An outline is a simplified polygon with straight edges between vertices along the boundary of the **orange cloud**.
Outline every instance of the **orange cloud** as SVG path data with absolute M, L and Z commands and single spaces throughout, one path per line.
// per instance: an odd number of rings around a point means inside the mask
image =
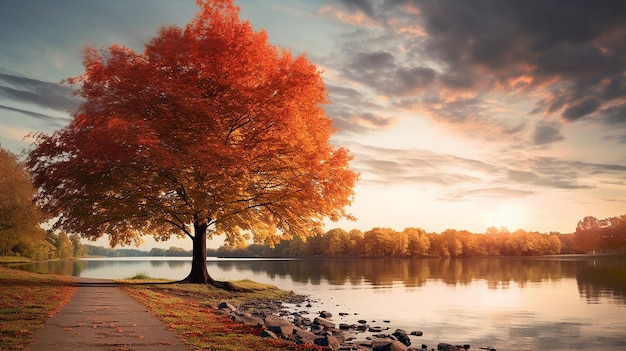
M 350 14 L 336 9 L 329 5 L 326 5 L 321 8 L 319 12 L 321 15 L 338 21 L 346 24 L 362 26 L 369 28 L 376 28 L 380 26 L 374 21 L 361 12 Z

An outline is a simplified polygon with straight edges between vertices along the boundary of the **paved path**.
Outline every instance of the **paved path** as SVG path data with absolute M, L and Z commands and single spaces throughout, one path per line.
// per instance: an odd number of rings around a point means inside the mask
M 160 321 L 150 314 L 145 307 L 124 293 L 110 281 L 93 279 L 78 278 L 79 286 L 69 303 L 56 314 L 48 320 L 44 327 L 36 331 L 33 337 L 33 342 L 29 345 L 28 350 L 33 351 L 66 351 L 70 350 L 83 351 L 103 350 L 108 351 L 186 351 L 190 350 L 173 333 L 165 328 Z

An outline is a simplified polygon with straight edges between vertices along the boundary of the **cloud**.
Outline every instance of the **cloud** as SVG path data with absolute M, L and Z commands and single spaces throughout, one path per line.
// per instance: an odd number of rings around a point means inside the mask
M 626 102 L 615 106 L 611 106 L 607 108 L 602 110 L 601 114 L 603 117 L 602 123 L 603 122 L 608 125 L 626 125 Z
M 436 73 L 433 69 L 427 67 L 415 66 L 405 66 L 396 64 L 396 59 L 390 52 L 382 51 L 364 52 L 357 53 L 352 57 L 352 61 L 347 63 L 344 67 L 342 71 L 344 75 L 352 80 L 373 88 L 378 93 L 387 96 L 403 96 L 421 91 L 429 86 L 435 81 Z
M 52 125 L 60 127 L 65 125 L 69 121 L 69 117 L 62 117 L 52 116 L 32 111 L 15 108 L 8 106 L 0 105 L 0 109 L 18 113 L 37 119 L 48 122 Z
M 590 186 L 580 185 L 578 183 L 574 177 L 571 178 L 566 176 L 545 174 L 541 175 L 528 171 L 508 170 L 508 176 L 510 180 L 517 183 L 528 184 L 545 187 L 564 189 L 579 189 L 590 188 Z
M 380 184 L 433 184 L 443 186 L 451 186 L 462 184 L 483 182 L 498 173 L 497 167 L 477 160 L 424 150 L 414 149 L 406 150 L 363 145 L 356 143 L 349 143 L 348 147 L 354 152 L 356 157 L 352 165 L 356 171 L 362 174 L 362 183 L 373 185 Z
M 491 198 L 495 199 L 510 198 L 519 198 L 526 197 L 535 193 L 533 191 L 516 189 L 508 188 L 484 188 L 482 189 L 477 189 L 465 191 L 453 192 L 447 194 L 439 199 L 447 201 L 455 201 L 473 199 L 480 199 Z
M 372 4 L 367 0 L 339 0 L 338 2 L 349 10 L 362 12 L 363 13 L 370 17 L 374 16 L 374 10 Z
M 600 102 L 596 99 L 592 98 L 588 98 L 574 103 L 569 105 L 564 111 L 562 115 L 565 119 L 569 121 L 573 121 L 577 120 L 594 112 L 600 107 Z
M 41 107 L 66 112 L 76 110 L 80 103 L 79 99 L 72 97 L 72 90 L 69 88 L 56 83 L 52 83 L 26 77 L 0 68 L 0 97 L 5 99 L 22 103 L 39 105 Z
M 626 125 L 626 35 L 626 3 L 604 0 L 594 1 L 572 0 L 565 5 L 555 1 L 515 1 L 483 0 L 470 2 L 451 0 L 393 0 L 378 5 L 367 1 L 342 1 L 328 6 L 327 10 L 340 11 L 346 16 L 363 15 L 376 25 L 362 25 L 350 35 L 338 38 L 339 49 L 333 63 L 345 78 L 386 97 L 397 107 L 410 107 L 419 113 L 424 113 L 439 122 L 477 129 L 487 126 L 491 138 L 512 127 L 499 121 L 502 117 L 492 101 L 506 98 L 518 105 L 516 115 L 520 122 L 512 124 L 521 127 L 529 111 L 566 122 L 593 119 L 608 125 Z M 534 144 L 544 145 L 563 139 L 556 124 L 538 124 L 526 134 Z
M 371 102 L 371 100 L 360 91 L 352 88 L 332 85 L 328 85 L 332 101 L 329 105 L 325 106 L 328 116 L 334 120 L 334 126 L 339 133 L 348 134 L 363 134 L 375 131 L 385 130 L 393 126 L 397 119 L 392 116 L 384 115 L 385 109 L 381 106 Z
M 508 180 L 515 183 L 560 189 L 587 189 L 596 187 L 598 185 L 582 184 L 583 179 L 587 179 L 593 176 L 597 179 L 601 176 L 605 177 L 604 184 L 610 184 L 615 181 L 621 181 L 626 178 L 626 165 L 592 163 L 566 160 L 549 157 L 537 157 L 519 162 L 528 166 L 524 169 L 516 169 L 514 166 L 507 170 L 507 176 Z
M 561 125 L 554 121 L 541 121 L 536 124 L 533 136 L 533 140 L 536 145 L 544 145 L 553 143 L 559 141 L 563 140 L 564 138 L 560 132 Z
M 356 156 L 351 166 L 362 175 L 361 184 L 372 186 L 392 184 L 396 185 L 439 186 L 446 194 L 440 198 L 449 201 L 471 200 L 481 197 L 521 197 L 540 192 L 542 188 L 565 190 L 604 188 L 609 189 L 623 183 L 626 178 L 626 166 L 617 164 L 590 163 L 549 157 L 525 157 L 520 154 L 513 157 L 490 158 L 490 162 L 420 149 L 412 149 L 406 150 L 365 145 L 355 142 L 347 142 L 344 146 L 348 147 Z

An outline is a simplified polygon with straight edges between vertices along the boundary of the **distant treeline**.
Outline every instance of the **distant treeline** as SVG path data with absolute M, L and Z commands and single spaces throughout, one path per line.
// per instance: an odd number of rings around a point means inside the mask
M 422 228 L 407 228 L 402 231 L 398 231 L 388 228 L 375 228 L 369 231 L 334 229 L 303 240 L 297 237 L 289 240 L 282 240 L 273 247 L 255 244 L 240 248 L 219 247 L 217 255 L 223 257 L 310 257 L 314 256 L 345 257 L 468 257 L 491 256 L 530 256 L 598 252 L 607 253 L 626 253 L 626 215 L 599 220 L 589 216 L 578 222 L 576 233 L 570 234 L 529 232 L 520 229 L 511 233 L 505 228 L 490 227 L 485 233 L 478 234 L 450 229 L 440 233 L 426 233 Z
M 281 240 L 273 246 L 255 244 L 237 248 L 223 246 L 217 249 L 207 249 L 207 256 L 214 257 L 422 257 L 469 257 L 492 256 L 528 256 L 581 253 L 626 253 L 626 215 L 601 219 L 588 216 L 578 222 L 576 231 L 570 234 L 529 232 L 522 230 L 510 232 L 505 228 L 490 227 L 485 233 L 478 234 L 450 229 L 440 233 L 426 233 L 422 228 L 407 228 L 402 231 L 398 231 L 388 228 L 375 228 L 365 232 L 356 229 L 348 231 L 339 228 L 315 235 L 304 240 L 298 237 Z M 165 256 L 170 257 L 191 257 L 192 251 L 173 246 L 168 249 L 154 248 L 148 251 L 121 248 L 117 249 L 81 244 L 78 236 L 48 231 L 44 239 L 37 245 L 25 246 L 25 256 L 40 260 L 53 259 L 67 259 L 84 256 L 125 257 Z
M 191 257 L 192 251 L 173 246 L 168 249 L 154 248 L 149 251 L 145 251 L 137 249 L 115 249 L 99 246 L 87 245 L 83 245 L 84 249 L 84 254 L 88 256 L 120 257 L 139 257 L 156 256 L 179 257 Z
M 426 233 L 422 228 L 407 228 L 402 231 L 398 231 L 388 228 L 377 228 L 364 232 L 357 230 L 346 231 L 338 228 L 303 240 L 299 238 L 281 241 L 273 247 L 255 244 L 242 248 L 221 247 L 217 250 L 218 256 L 227 257 L 311 257 L 316 256 L 339 257 L 464 257 L 487 256 L 526 256 L 556 254 L 562 253 L 563 245 L 560 239 L 561 233 L 544 234 L 519 230 L 511 233 L 504 229 L 491 228 L 485 234 L 474 234 L 467 231 L 447 230 L 441 233 Z
M 462 230 L 449 229 L 441 233 L 426 233 L 422 228 L 409 228 L 399 231 L 388 228 L 377 228 L 364 232 L 356 229 L 348 231 L 339 228 L 315 235 L 304 240 L 298 237 L 281 240 L 274 246 L 254 244 L 237 248 L 223 246 L 217 249 L 207 249 L 207 256 L 218 257 L 456 257 L 507 256 L 529 256 L 584 253 L 626 253 L 626 215 L 601 220 L 588 216 L 578 222 L 576 232 L 570 234 L 529 232 L 520 229 L 510 233 L 506 228 L 491 227 L 484 233 L 477 234 Z M 82 245 L 82 250 L 75 250 L 91 256 L 122 257 L 166 256 L 173 257 L 191 257 L 192 251 L 172 246 L 168 249 L 154 248 L 149 251 L 134 249 L 114 249 L 89 245 Z

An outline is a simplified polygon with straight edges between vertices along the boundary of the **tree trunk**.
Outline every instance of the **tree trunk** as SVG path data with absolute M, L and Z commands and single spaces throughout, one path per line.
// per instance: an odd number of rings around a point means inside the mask
M 193 247 L 192 256 L 192 265 L 190 273 L 181 283 L 204 284 L 208 284 L 220 288 L 233 291 L 241 290 L 229 282 L 215 281 L 208 273 L 206 261 L 206 233 L 208 226 L 206 221 L 195 220 L 194 225 Z
M 193 249 L 192 254 L 192 264 L 191 271 L 187 277 L 182 281 L 187 283 L 204 284 L 209 284 L 214 285 L 215 282 L 208 273 L 206 262 L 206 231 L 208 226 L 206 222 L 195 221 L 194 224 Z

